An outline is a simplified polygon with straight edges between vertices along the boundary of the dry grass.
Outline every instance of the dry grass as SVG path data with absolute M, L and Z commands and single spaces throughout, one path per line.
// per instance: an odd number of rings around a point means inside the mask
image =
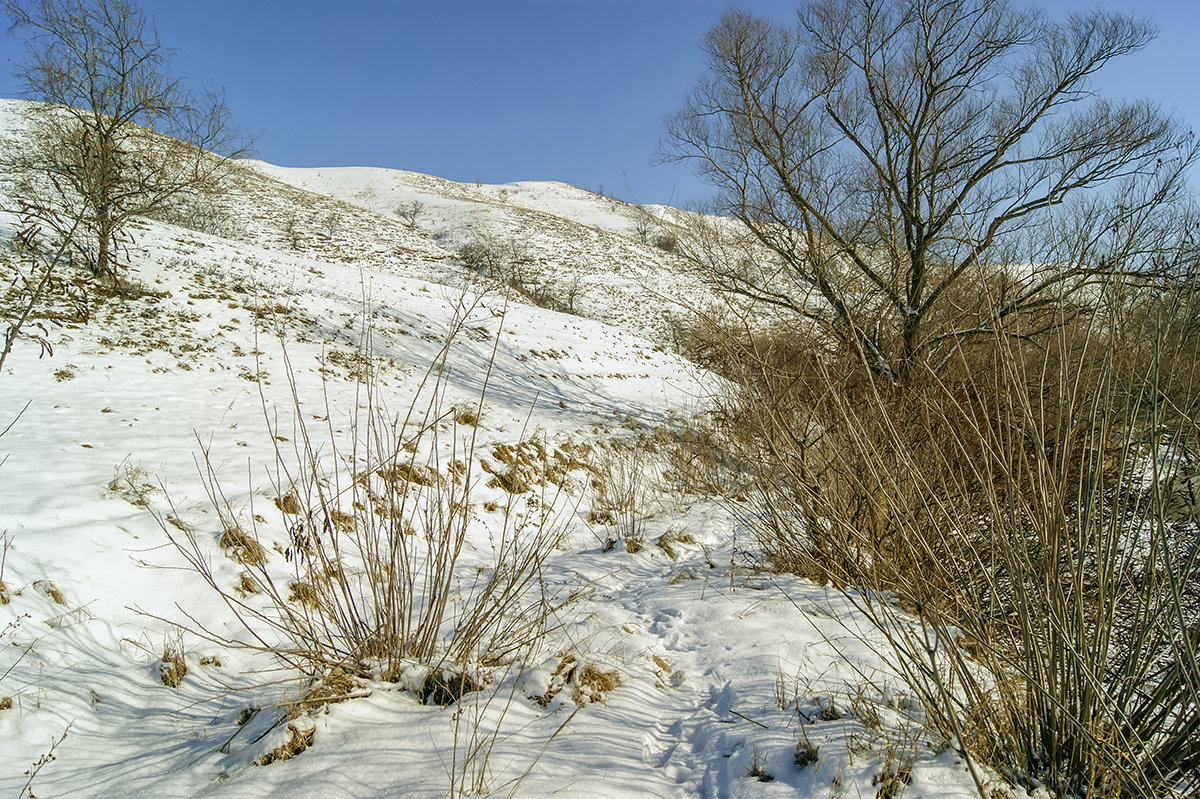
M 178 688 L 181 684 L 188 671 L 181 646 L 177 643 L 165 645 L 160 659 L 158 671 L 161 682 L 167 687 Z
M 33 588 L 43 594 L 53 602 L 58 605 L 67 605 L 67 601 L 64 595 L 53 582 L 46 580 L 38 580 L 33 583 Z
M 289 515 L 298 515 L 302 513 L 303 508 L 297 496 L 290 492 L 280 497 L 276 497 L 273 501 L 276 507 L 281 513 Z
M 472 406 L 460 406 L 453 409 L 453 417 L 456 424 L 465 426 L 474 427 L 478 425 L 480 421 L 480 417 L 477 408 Z
M 605 703 L 605 696 L 616 688 L 620 681 L 619 672 L 615 670 L 605 671 L 593 664 L 588 663 L 576 670 L 572 684 L 573 699 L 577 705 L 581 706 L 585 704 L 597 702 Z
M 465 672 L 436 668 L 430 670 L 417 693 L 418 698 L 423 704 L 447 706 L 459 701 L 465 694 L 480 690 L 481 686 Z
M 676 544 L 693 545 L 696 543 L 695 537 L 684 531 L 668 530 L 654 542 L 670 559 L 675 559 L 677 556 Z
M 297 756 L 311 746 L 315 738 L 315 727 L 301 728 L 295 724 L 287 724 L 289 736 L 288 740 L 276 748 L 258 758 L 254 763 L 259 766 L 264 766 L 277 762 L 287 761 Z
M 218 540 L 218 546 L 228 551 L 229 557 L 237 563 L 248 566 L 260 566 L 266 561 L 266 551 L 259 542 L 236 525 L 232 525 L 224 530 Z
M 563 690 L 569 687 L 572 699 L 578 708 L 593 702 L 603 703 L 605 696 L 616 688 L 620 681 L 619 671 L 614 670 L 606 671 L 589 662 L 581 661 L 574 652 L 564 652 L 560 656 L 547 688 L 543 694 L 533 698 L 536 703 L 544 707 L 556 699 Z
M 109 490 L 120 495 L 135 506 L 143 507 L 148 504 L 148 496 L 156 490 L 144 468 L 125 461 L 116 468 L 114 476 L 109 485 Z

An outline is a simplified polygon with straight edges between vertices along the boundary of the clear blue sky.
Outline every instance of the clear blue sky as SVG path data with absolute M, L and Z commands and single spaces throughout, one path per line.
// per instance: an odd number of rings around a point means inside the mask
M 703 198 L 707 190 L 683 165 L 650 166 L 665 115 L 675 109 L 703 71 L 699 40 L 731 4 L 778 20 L 792 17 L 793 0 L 479 0 L 144 0 L 143 6 L 155 16 L 163 43 L 179 49 L 178 73 L 224 88 L 239 126 L 258 135 L 256 147 L 262 159 L 286 166 L 370 165 L 409 169 L 463 181 L 503 182 L 527 179 L 552 179 L 646 203 L 685 203 Z M 1100 0 L 1103 7 L 1149 15 L 1162 31 L 1148 50 L 1111 66 L 1103 87 L 1107 93 L 1151 97 L 1200 130 L 1200 0 Z M 1091 0 L 1046 0 L 1051 16 L 1095 8 Z M 0 77 L 0 97 L 20 96 L 8 65 Z M 19 42 L 7 37 L 0 45 L 7 61 L 19 50 Z

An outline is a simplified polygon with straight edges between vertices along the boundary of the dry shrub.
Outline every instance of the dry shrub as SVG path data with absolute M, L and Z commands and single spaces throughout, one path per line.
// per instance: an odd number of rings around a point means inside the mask
M 1200 587 L 1195 523 L 1166 523 L 1161 482 L 1191 460 L 1200 393 L 1194 356 L 1195 334 L 1177 315 L 1154 313 L 1102 292 L 1094 308 L 1058 308 L 1052 334 L 1035 340 L 1020 329 L 962 348 L 939 373 L 915 372 L 900 390 L 875 381 L 859 365 L 796 356 L 797 347 L 762 346 L 756 374 L 738 379 L 742 388 L 726 407 L 729 428 L 749 459 L 762 461 L 752 501 L 730 505 L 754 534 L 772 566 L 864 592 L 849 592 L 888 638 L 892 663 L 920 698 L 929 724 L 973 763 L 984 762 L 1023 787 L 1047 786 L 1054 795 L 1108 793 L 1139 796 L 1200 795 L 1200 671 L 1196 664 Z M 897 796 L 906 781 L 904 763 L 880 773 L 879 796 Z M 901 609 L 918 612 L 920 625 Z
M 0 698 L 0 710 L 7 710 L 12 709 L 13 705 L 14 705 L 12 697 L 4 696 Z
M 218 580 L 198 535 L 160 525 L 190 563 L 237 613 L 246 635 L 237 639 L 222 637 L 216 643 L 267 652 L 317 685 L 340 673 L 364 680 L 401 673 L 414 662 L 433 669 L 518 663 L 541 639 L 548 623 L 562 603 L 542 582 L 542 565 L 561 537 L 556 495 L 512 497 L 501 509 L 500 528 L 492 533 L 492 563 L 483 567 L 459 563 L 474 517 L 471 498 L 477 464 L 474 427 L 444 442 L 442 401 L 451 335 L 406 412 L 393 413 L 383 404 L 383 392 L 368 373 L 358 391 L 368 407 L 349 411 L 345 420 L 309 427 L 304 421 L 317 416 L 302 406 L 290 370 L 295 405 L 287 435 L 274 426 L 276 506 L 289 517 L 272 536 L 281 540 L 285 563 L 248 563 L 237 588 L 227 588 Z M 226 530 L 238 526 L 238 514 L 227 499 L 207 451 L 200 459 L 210 500 Z M 264 540 L 266 521 L 256 516 L 250 524 L 253 539 Z M 517 445 L 512 452 L 543 452 L 540 446 Z M 322 417 L 336 416 L 337 410 L 326 406 Z M 466 308 L 456 326 L 461 326 L 472 309 Z
M 612 442 L 605 446 L 594 449 L 588 467 L 593 476 L 592 486 L 596 494 L 596 500 L 589 514 L 589 523 L 603 524 L 612 528 L 604 548 L 611 549 L 617 541 L 623 541 L 628 552 L 638 553 L 644 546 L 649 484 L 647 456 L 635 442 Z

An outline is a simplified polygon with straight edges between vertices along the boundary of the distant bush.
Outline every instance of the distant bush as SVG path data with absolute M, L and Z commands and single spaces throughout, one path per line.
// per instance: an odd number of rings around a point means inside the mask
M 677 251 L 678 245 L 678 239 L 674 234 L 666 231 L 659 231 L 651 236 L 651 244 L 664 252 L 673 253 Z

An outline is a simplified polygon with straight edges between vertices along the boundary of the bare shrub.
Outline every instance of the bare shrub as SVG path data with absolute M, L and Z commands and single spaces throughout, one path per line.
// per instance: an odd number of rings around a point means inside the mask
M 449 339 L 408 409 L 400 415 L 389 412 L 369 371 L 359 386 L 366 407 L 314 429 L 296 391 L 290 430 L 272 424 L 276 505 L 285 520 L 284 566 L 269 558 L 242 557 L 245 572 L 238 587 L 228 588 L 219 581 L 199 535 L 161 524 L 179 550 L 236 614 L 248 637 L 237 640 L 216 636 L 224 645 L 266 651 L 316 685 L 335 672 L 359 679 L 410 680 L 413 667 L 426 677 L 447 669 L 464 675 L 469 664 L 485 667 L 519 661 L 543 636 L 548 620 L 562 602 L 551 597 L 541 580 L 541 567 L 562 534 L 554 521 L 555 496 L 513 497 L 502 507 L 501 530 L 492 534 L 493 562 L 490 569 L 459 565 L 472 521 L 471 491 L 476 482 L 475 427 L 458 428 L 452 422 L 458 410 L 441 405 Z M 226 497 L 206 449 L 200 459 L 209 496 L 225 531 L 221 540 L 230 550 L 252 553 L 249 542 L 263 541 L 270 528 L 257 516 L 242 520 Z M 464 306 L 455 333 L 474 307 Z M 323 418 L 332 420 L 338 412 L 326 406 Z
M 763 461 L 752 502 L 732 504 L 776 567 L 867 591 L 849 593 L 888 638 L 891 663 L 921 699 L 928 723 L 972 763 L 986 763 L 1022 787 L 1047 786 L 1056 796 L 1111 791 L 1138 796 L 1200 795 L 1200 673 L 1196 658 L 1200 587 L 1195 523 L 1167 523 L 1160 485 L 1190 459 L 1200 393 L 1184 302 L 1167 309 L 1147 305 L 1116 283 L 1088 310 L 1057 305 L 1054 333 L 1037 347 L 1019 326 L 963 350 L 941 372 L 925 372 L 898 393 L 832 361 L 779 359 L 744 385 L 729 411 L 743 444 Z M 897 795 L 906 779 L 903 761 L 880 773 L 880 795 Z
M 623 541 L 628 552 L 635 553 L 643 548 L 645 540 L 645 521 L 648 515 L 646 505 L 649 485 L 646 459 L 638 445 L 614 442 L 593 451 L 589 469 L 593 473 L 592 485 L 596 493 L 596 501 L 589 517 L 595 523 L 601 523 L 611 528 L 609 537 L 605 543 L 606 550 L 612 548 L 617 541 Z
M 668 253 L 675 253 L 678 247 L 678 239 L 675 234 L 667 231 L 657 231 L 651 238 L 651 243 L 657 248 Z

